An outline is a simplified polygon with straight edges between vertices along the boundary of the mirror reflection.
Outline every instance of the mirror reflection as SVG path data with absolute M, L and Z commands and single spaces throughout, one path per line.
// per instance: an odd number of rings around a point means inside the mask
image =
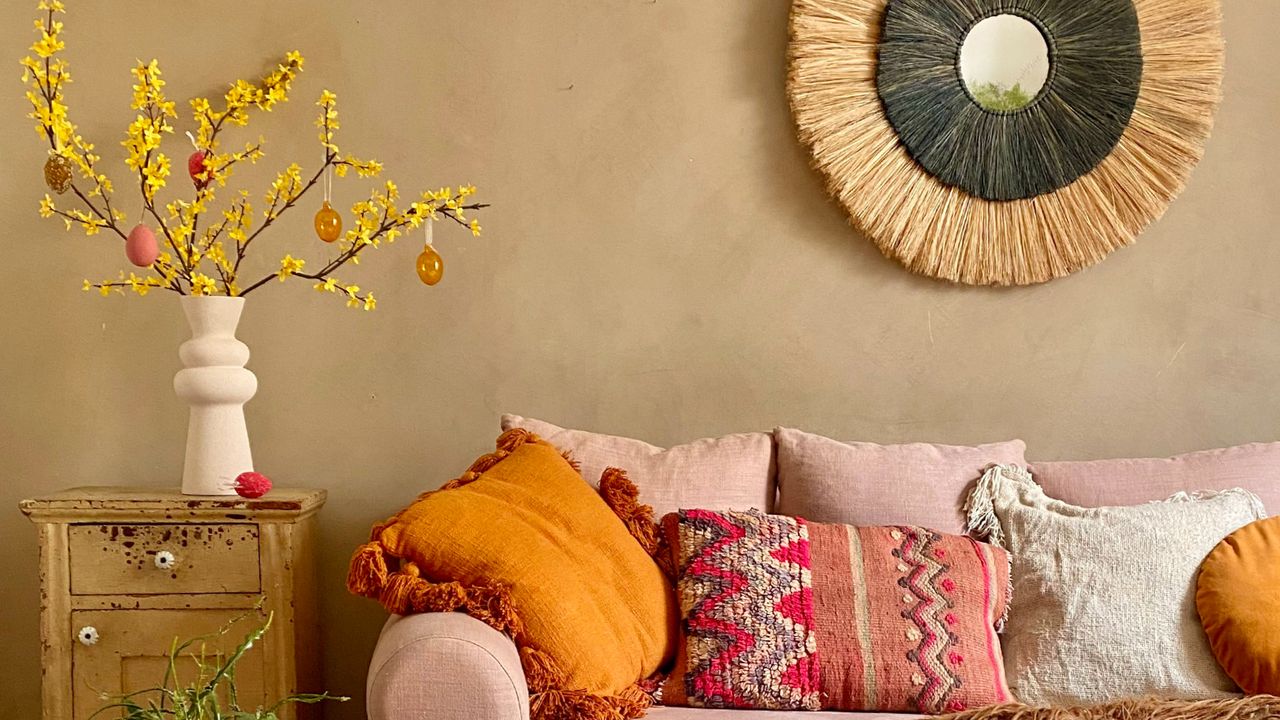
M 961 76 L 972 97 L 983 108 L 992 111 L 1016 111 L 1032 103 L 1047 81 L 1049 70 L 1049 51 L 1046 39 L 1037 26 L 1023 17 L 1011 14 L 1000 14 L 985 19 L 975 24 L 961 46 L 960 57 Z

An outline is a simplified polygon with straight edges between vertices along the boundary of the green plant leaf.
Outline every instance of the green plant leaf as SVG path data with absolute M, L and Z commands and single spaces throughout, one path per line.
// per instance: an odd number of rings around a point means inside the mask
M 158 686 L 116 696 L 92 714 L 91 719 L 108 712 L 118 711 L 120 720 L 279 720 L 278 709 L 289 704 L 312 704 L 327 701 L 345 701 L 350 698 L 320 693 L 300 693 L 277 700 L 267 708 L 260 707 L 252 712 L 240 708 L 236 678 L 236 665 L 252 647 L 264 637 L 271 625 L 272 615 L 268 613 L 265 620 L 246 635 L 230 655 L 206 652 L 209 643 L 231 632 L 235 625 L 253 613 L 252 611 L 231 620 L 216 632 L 179 642 L 175 637 L 169 648 L 165 671 Z M 183 657 L 189 658 L 198 667 L 198 677 L 189 685 L 179 686 L 178 664 Z M 218 696 L 219 690 L 225 690 L 226 706 Z

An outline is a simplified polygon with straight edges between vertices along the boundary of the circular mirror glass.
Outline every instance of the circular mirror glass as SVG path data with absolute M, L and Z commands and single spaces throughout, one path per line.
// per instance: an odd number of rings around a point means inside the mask
M 986 18 L 975 24 L 964 40 L 960 52 L 960 70 L 964 83 L 973 99 L 984 109 L 995 112 L 1010 112 L 1020 110 L 1033 102 L 1047 81 L 1049 70 L 1049 49 L 1046 39 L 1038 27 L 1023 17 L 1011 14 L 1000 14 Z

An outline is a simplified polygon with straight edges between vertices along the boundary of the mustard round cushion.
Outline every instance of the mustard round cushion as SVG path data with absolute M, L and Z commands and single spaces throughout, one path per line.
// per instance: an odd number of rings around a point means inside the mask
M 1280 694 L 1280 516 L 1254 522 L 1235 531 L 1219 543 L 1203 562 L 1197 583 L 1196 600 L 1198 612 L 1215 656 L 1225 671 L 1247 694 Z

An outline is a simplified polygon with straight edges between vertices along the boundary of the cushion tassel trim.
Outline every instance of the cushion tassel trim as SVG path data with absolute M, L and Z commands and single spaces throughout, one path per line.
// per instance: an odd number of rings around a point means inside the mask
M 526 646 L 520 648 L 520 657 L 530 694 L 531 720 L 624 720 L 641 717 L 653 703 L 639 683 L 628 688 L 616 696 L 595 695 L 580 689 L 565 689 L 565 676 L 552 658 L 533 648 Z
M 504 587 L 499 584 L 485 584 L 466 586 L 456 582 L 434 583 L 422 578 L 418 567 L 412 562 L 403 563 L 397 571 L 388 573 L 384 549 L 377 543 L 368 543 L 358 548 L 351 561 L 347 581 L 347 589 L 352 593 L 379 601 L 390 613 L 403 615 L 426 612 L 451 612 L 459 610 L 516 639 L 523 631 L 523 626 Z
M 1034 707 L 1017 704 L 998 705 L 939 717 L 934 720 L 1275 720 L 1280 719 L 1280 696 L 1257 695 L 1241 698 L 1218 699 L 1199 701 L 1188 701 L 1157 699 L 1134 699 L 1088 707 Z
M 1004 534 L 995 510 L 994 501 L 1001 483 L 1006 480 L 1021 482 L 1033 482 L 1030 473 L 1023 468 L 1011 465 L 992 465 L 986 469 L 969 494 L 963 507 L 963 512 L 966 519 L 966 533 L 978 539 L 1006 549 Z
M 962 511 L 966 519 L 965 532 L 971 536 L 1005 549 L 1008 563 L 1005 610 L 995 624 L 996 633 L 1003 633 L 1006 627 L 1013 596 L 1013 553 L 1006 547 L 1004 533 L 995 510 L 994 501 L 1000 483 L 1010 479 L 1016 482 L 1035 482 L 1027 469 L 1012 465 L 993 465 L 988 467 L 968 495 Z
M 613 467 L 604 469 L 600 479 L 599 493 L 604 501 L 623 522 L 630 533 L 651 557 L 656 557 L 659 547 L 659 529 L 655 522 L 652 506 L 639 503 L 639 492 L 634 483 L 630 481 L 625 470 Z

